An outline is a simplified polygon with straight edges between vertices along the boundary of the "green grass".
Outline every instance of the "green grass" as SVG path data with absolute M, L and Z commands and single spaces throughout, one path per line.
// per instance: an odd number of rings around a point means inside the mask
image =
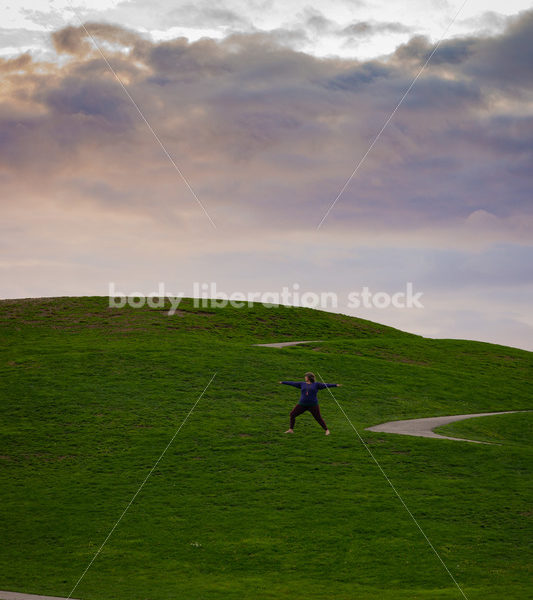
M 454 437 L 460 437 L 504 445 L 520 446 L 526 449 L 531 446 L 533 438 L 533 412 L 529 413 L 515 413 L 481 417 L 466 420 L 435 428 L 435 432 Z
M 505 415 L 464 421 L 445 427 L 447 434 L 503 442 L 493 446 L 367 432 L 363 428 L 392 419 L 531 408 L 532 353 L 502 346 L 458 340 L 431 340 L 348 316 L 297 308 L 195 308 L 188 298 L 174 317 L 156 309 L 107 308 L 107 298 L 90 297 L 0 301 L 1 487 L 0 589 L 66 597 L 216 371 L 217 375 L 72 596 L 89 600 L 259 599 L 418 600 L 464 598 L 327 391 L 320 392 L 321 411 L 333 434 L 327 438 L 308 414 L 299 417 L 295 436 L 283 435 L 298 390 L 276 384 L 280 379 L 300 379 L 307 369 L 321 374 L 325 380 L 345 384 L 333 392 L 469 600 L 526 599 L 531 578 L 532 458 L 528 415 Z M 315 338 L 323 341 L 279 350 L 250 344 Z

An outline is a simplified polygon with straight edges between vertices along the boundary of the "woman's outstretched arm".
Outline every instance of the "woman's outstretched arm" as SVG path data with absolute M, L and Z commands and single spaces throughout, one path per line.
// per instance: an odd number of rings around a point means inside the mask
M 323 383 L 319 382 L 318 385 L 319 389 L 324 389 L 330 387 L 340 387 L 341 385 L 342 384 L 332 383 Z
M 299 388 L 301 388 L 301 382 L 287 381 L 281 381 L 278 383 L 283 384 L 290 385 Z

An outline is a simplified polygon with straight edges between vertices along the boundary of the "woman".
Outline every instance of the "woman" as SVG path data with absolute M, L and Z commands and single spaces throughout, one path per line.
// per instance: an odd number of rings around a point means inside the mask
M 305 381 L 300 382 L 286 381 L 280 381 L 279 383 L 293 386 L 302 390 L 298 404 L 293 409 L 290 414 L 290 428 L 284 433 L 294 433 L 295 418 L 307 410 L 309 410 L 315 419 L 322 427 L 325 431 L 325 435 L 329 435 L 330 432 L 320 413 L 317 396 L 317 391 L 329 387 L 338 387 L 342 384 L 326 383 L 315 382 L 315 375 L 311 372 L 305 373 Z

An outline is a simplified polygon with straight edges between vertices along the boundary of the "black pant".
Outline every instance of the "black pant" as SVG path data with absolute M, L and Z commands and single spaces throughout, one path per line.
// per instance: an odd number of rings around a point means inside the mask
M 324 430 L 327 430 L 327 426 L 322 417 L 320 411 L 318 404 L 314 405 L 305 405 L 297 404 L 293 409 L 290 414 L 290 428 L 294 430 L 295 421 L 296 417 L 306 411 L 309 410 L 317 422 L 321 425 Z

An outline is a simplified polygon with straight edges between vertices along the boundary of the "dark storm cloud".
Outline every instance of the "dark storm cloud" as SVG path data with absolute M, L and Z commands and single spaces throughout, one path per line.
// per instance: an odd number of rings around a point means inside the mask
M 364 63 L 330 78 L 325 83 L 326 87 L 334 90 L 336 89 L 348 91 L 359 91 L 369 84 L 374 82 L 379 79 L 388 79 L 393 73 L 394 69 L 378 61 L 368 61 Z
M 416 93 L 409 95 L 404 101 L 406 110 L 431 110 L 438 117 L 438 111 L 443 110 L 449 112 L 455 109 L 481 107 L 484 103 L 484 94 L 482 89 L 480 89 L 476 83 L 469 80 L 448 80 L 433 76 L 428 76 L 417 83 Z
M 92 82 L 76 77 L 65 77 L 58 86 L 47 91 L 42 95 L 36 94 L 35 98 L 50 108 L 51 112 L 62 118 L 68 119 L 69 115 L 76 115 L 94 117 L 94 124 L 100 122 L 106 127 L 112 127 L 116 130 L 124 130 L 133 125 L 133 107 L 120 88 L 112 81 L 100 81 Z
M 531 89 L 533 85 L 533 9 L 507 18 L 504 32 L 495 35 L 471 36 L 443 41 L 431 59 L 430 68 L 434 69 L 442 65 L 449 65 L 458 68 L 458 73 L 497 89 L 507 89 L 507 91 Z M 413 60 L 421 64 L 425 63 L 434 48 L 426 36 L 417 35 L 396 49 L 394 56 L 402 62 Z
M 468 37 L 455 40 L 445 40 L 441 42 L 437 50 L 431 58 L 431 66 L 443 64 L 457 65 L 465 61 L 476 52 L 478 42 L 478 38 L 474 37 Z M 413 59 L 420 63 L 424 64 L 431 54 L 435 46 L 430 43 L 428 37 L 424 35 L 415 35 L 406 43 L 399 46 L 393 55 L 404 61 Z
M 465 65 L 464 73 L 471 77 L 480 78 L 497 86 L 511 90 L 529 89 L 533 88 L 533 9 L 509 18 L 507 27 L 502 34 L 494 37 L 481 38 L 477 46 L 478 51 L 471 61 Z
M 203 39 L 189 45 L 188 39 L 182 37 L 168 42 L 163 42 L 151 47 L 144 58 L 154 71 L 164 77 L 169 77 L 168 81 L 175 81 L 184 77 L 193 76 L 199 79 L 212 75 L 230 72 L 230 66 L 224 58 L 220 55 L 217 42 L 210 39 Z

